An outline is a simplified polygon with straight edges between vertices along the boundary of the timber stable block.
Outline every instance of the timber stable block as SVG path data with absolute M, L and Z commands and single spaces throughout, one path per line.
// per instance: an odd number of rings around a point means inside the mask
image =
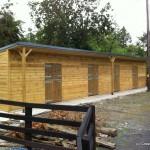
M 63 101 L 70 101 L 68 100 L 83 98 L 89 96 L 108 94 L 120 91 L 125 91 L 127 90 L 141 88 L 146 86 L 146 62 L 145 58 L 141 58 L 128 56 L 111 54 L 105 53 L 100 53 L 91 51 L 69 48 L 60 47 L 47 45 L 36 44 L 24 42 L 19 42 L 0 48 L 0 96 L 1 99 L 7 99 L 15 101 L 29 102 L 36 103 L 53 103 Z M 19 107 L 7 106 L 0 105 L 0 110 L 9 111 L 19 109 Z

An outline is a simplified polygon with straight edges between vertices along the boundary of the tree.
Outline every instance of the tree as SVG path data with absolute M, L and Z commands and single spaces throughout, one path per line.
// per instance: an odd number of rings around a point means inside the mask
M 141 46 L 141 45 L 138 44 L 140 43 L 136 43 L 136 45 L 134 45 L 132 44 L 127 47 L 127 54 L 134 56 L 143 57 L 147 56 L 146 55 L 146 52 L 144 50 Z
M 110 3 L 107 3 L 105 7 L 100 10 L 98 5 L 96 5 L 97 0 L 44 0 L 41 2 L 30 1 L 29 5 L 31 9 L 31 16 L 38 30 L 35 36 L 30 32 L 28 35 L 28 40 L 46 44 L 58 45 L 60 46 L 71 47 L 90 50 L 104 52 L 116 53 L 121 54 L 125 54 L 143 56 L 144 52 L 140 45 L 131 45 L 131 37 L 124 26 L 120 30 L 114 21 L 112 16 L 110 15 L 111 7 Z
M 120 46 L 123 48 L 127 47 L 127 43 L 128 44 L 132 42 L 130 34 L 128 33 L 125 27 L 123 27 L 118 31 L 117 35 L 119 43 L 120 41 Z
M 36 42 L 36 36 L 34 32 L 33 33 L 32 28 L 28 28 L 28 32 L 22 39 L 22 41 L 31 42 Z
M 124 27 L 120 29 L 119 29 L 116 24 L 116 26 L 112 32 L 111 32 L 106 35 L 102 36 L 101 40 L 100 40 L 97 44 L 95 39 L 93 36 L 91 39 L 89 42 L 89 43 L 94 50 L 105 52 L 113 53 L 126 54 L 128 50 L 127 49 L 130 42 L 131 44 L 131 37 L 130 35 L 125 28 L 126 27 Z
M 22 33 L 21 25 L 21 21 L 17 20 L 14 19 L 13 13 L 14 12 L 10 11 L 10 8 L 13 4 L 8 1 L 9 2 L 3 5 L 5 6 L 1 7 L 0 12 L 0 47 L 4 46 L 8 44 L 13 43 L 19 40 L 23 36 Z
M 142 36 L 138 38 L 139 40 L 139 44 L 144 48 L 148 47 L 147 46 L 147 34 L 145 33 L 144 32 Z
M 113 53 L 115 53 L 117 48 L 120 48 L 120 44 L 118 40 L 117 39 L 117 35 L 115 31 L 110 34 L 104 37 L 104 38 L 101 43 L 102 47 L 102 51 Z
M 38 29 L 38 31 L 36 35 L 38 41 L 45 44 L 49 44 L 62 46 L 79 48 L 86 49 L 92 49 L 91 44 L 90 46 L 89 42 L 93 37 L 96 43 L 98 43 L 103 40 L 104 37 L 113 31 L 113 27 L 112 26 L 113 22 L 109 12 L 111 9 L 111 7 L 109 3 L 105 4 L 107 5 L 99 11 L 97 6 L 96 4 L 96 0 L 44 0 L 41 2 L 35 2 L 33 1 L 29 3 L 29 5 L 32 11 L 31 12 L 31 16 L 35 24 Z

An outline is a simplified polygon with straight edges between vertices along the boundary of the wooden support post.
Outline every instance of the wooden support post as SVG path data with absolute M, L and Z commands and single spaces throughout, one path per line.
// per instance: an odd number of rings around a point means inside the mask
M 19 51 L 19 53 L 22 59 L 22 98 L 23 102 L 26 102 L 26 62 L 27 56 L 31 53 L 32 49 L 31 49 L 27 51 L 26 50 L 25 46 L 22 50 L 23 51 Z
M 10 51 L 8 50 L 7 49 L 8 53 L 8 99 L 11 100 L 11 77 L 10 68 L 11 70 L 10 65 Z M 12 111 L 11 110 L 11 105 L 9 105 L 8 112 Z
M 26 50 L 27 49 L 23 48 L 22 53 L 22 92 L 23 102 L 26 102 Z
M 115 57 L 111 57 L 110 59 L 111 63 L 111 93 L 113 96 L 114 92 L 114 67 Z

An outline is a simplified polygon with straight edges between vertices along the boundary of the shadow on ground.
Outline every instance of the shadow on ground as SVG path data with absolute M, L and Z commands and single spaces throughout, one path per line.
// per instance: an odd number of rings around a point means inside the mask
M 114 127 L 118 129 L 118 136 L 114 139 L 114 143 L 115 141 L 117 145 L 117 150 L 150 150 L 150 92 L 144 92 L 146 93 L 142 93 L 134 95 L 126 96 L 118 98 L 111 100 L 107 100 L 96 104 L 96 113 L 97 117 L 103 116 L 102 117 L 105 125 L 109 127 Z M 100 148 L 100 150 L 105 150 L 101 148 Z

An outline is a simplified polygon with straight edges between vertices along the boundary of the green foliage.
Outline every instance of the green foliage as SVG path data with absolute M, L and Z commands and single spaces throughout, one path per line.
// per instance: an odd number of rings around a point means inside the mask
M 142 33 L 144 34 L 140 37 L 139 38 L 139 45 L 140 45 L 144 48 L 148 47 L 147 46 L 147 34 L 146 33 Z
M 146 55 L 146 51 L 144 51 L 144 50 L 141 46 L 141 44 L 140 46 L 138 42 L 136 45 L 129 45 L 127 48 L 127 53 L 130 55 L 134 56 L 138 56 L 145 57 Z
M 36 42 L 36 37 L 37 35 L 33 33 L 32 29 L 30 28 L 28 28 L 28 33 L 25 35 L 26 36 L 21 39 L 22 41 L 31 42 Z
M 120 47 L 124 48 L 128 46 L 126 45 L 132 42 L 130 34 L 128 33 L 125 27 L 122 27 L 117 33 L 117 38 L 120 43 Z
M 111 33 L 107 35 L 101 40 L 99 44 L 101 48 L 100 51 L 105 52 L 107 52 L 114 53 L 116 49 L 120 47 L 120 44 L 118 40 L 117 39 L 117 34 L 114 32 Z
M 21 21 L 14 19 L 14 15 L 10 8 L 13 4 L 8 1 L 0 10 L 0 47 L 20 40 L 32 42 L 36 42 L 41 43 L 67 47 L 71 47 L 90 50 L 101 52 L 106 52 L 120 54 L 125 54 L 135 56 L 145 56 L 146 52 L 143 50 L 146 46 L 146 34 L 140 37 L 136 45 L 131 44 L 131 37 L 124 26 L 119 30 L 111 15 L 111 11 L 112 11 L 110 3 L 108 3 L 99 11 L 99 5 L 97 5 L 97 0 L 44 0 L 41 2 L 30 1 L 29 5 L 31 9 L 31 16 L 37 28 L 37 32 L 35 34 L 30 27 L 28 30 L 28 32 L 25 37 L 22 34 Z
M 13 4 L 8 1 L 8 3 L 7 3 L 1 8 L 0 9 L 0 47 L 4 46 L 8 44 L 13 43 L 20 40 L 21 39 L 23 35 L 22 36 L 21 21 L 17 20 L 14 19 L 12 11 L 10 11 L 10 8 Z
M 131 38 L 130 34 L 126 31 L 125 27 L 124 27 L 119 30 L 115 31 L 111 34 L 105 38 L 104 39 L 101 44 L 101 47 L 100 51 L 109 52 L 117 54 L 127 55 L 141 57 L 145 57 L 146 55 L 146 51 L 143 49 L 145 49 L 146 41 L 146 37 L 145 33 L 140 39 L 139 37 L 139 41 L 135 44 L 131 44 Z
M 113 31 L 112 23 L 113 25 L 112 19 L 109 13 L 111 9 L 111 7 L 109 3 L 107 3 L 105 7 L 98 11 L 98 7 L 96 4 L 96 0 L 61 0 L 44 0 L 41 2 L 30 2 L 29 4 L 32 10 L 31 14 L 33 21 L 34 19 L 35 24 L 38 29 L 37 36 L 37 41 L 39 41 L 45 44 L 49 44 L 62 46 L 79 48 L 92 50 L 93 48 L 91 43 L 88 42 L 92 40 L 95 44 L 102 40 L 105 35 L 107 35 Z

